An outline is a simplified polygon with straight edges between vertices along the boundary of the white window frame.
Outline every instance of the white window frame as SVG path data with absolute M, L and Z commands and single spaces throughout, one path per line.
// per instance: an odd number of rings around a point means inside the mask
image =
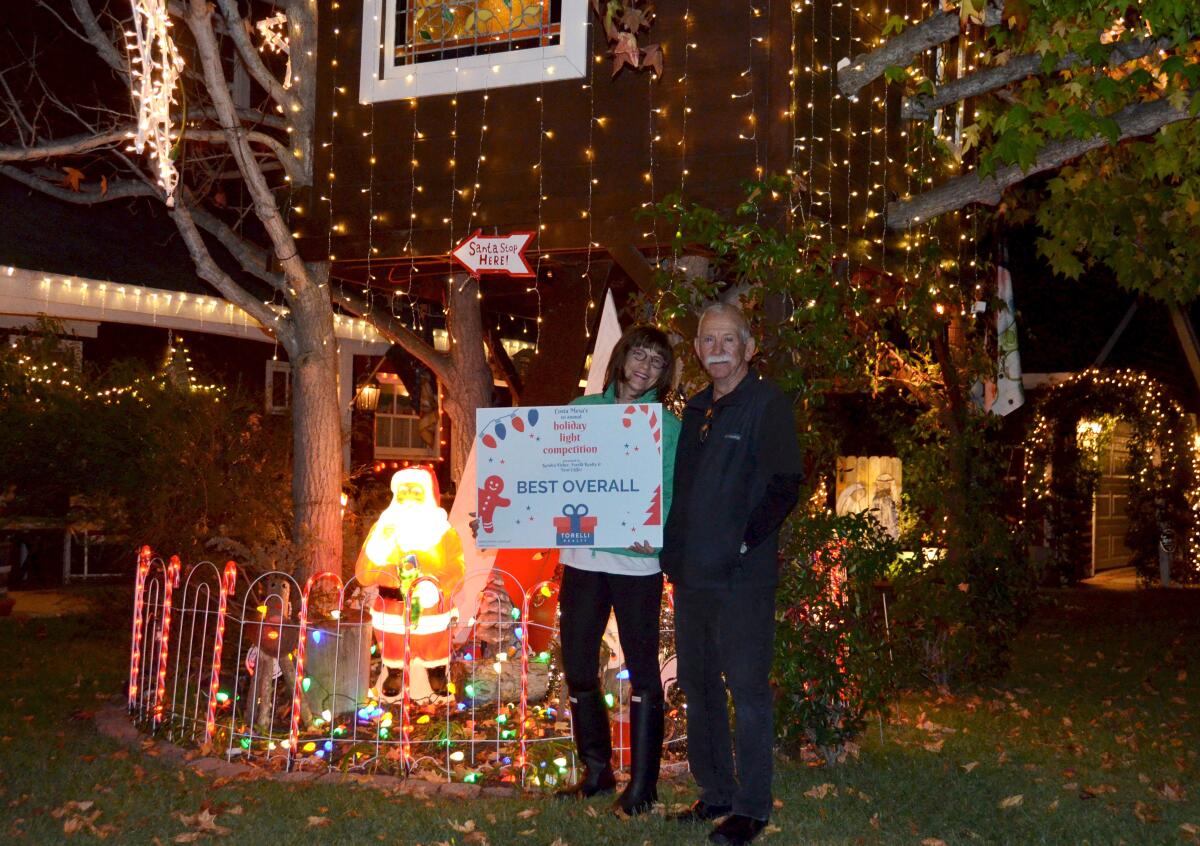
M 285 414 L 290 412 L 291 400 L 291 372 L 290 363 L 276 360 L 267 360 L 265 372 L 265 408 L 268 414 Z M 274 394 L 273 387 L 275 378 L 283 378 L 285 383 L 284 393 L 285 399 L 284 405 L 275 405 L 274 400 Z
M 437 426 L 433 445 L 426 448 L 385 447 L 378 446 L 378 426 L 381 417 L 412 420 L 415 427 L 422 417 L 418 414 L 389 414 L 381 412 L 377 409 L 373 414 L 372 437 L 373 458 L 381 460 L 407 459 L 412 460 L 435 460 L 441 457 L 441 434 L 442 436 L 440 390 L 438 390 L 437 403 Z M 395 389 L 400 384 L 381 381 L 380 390 Z
M 363 0 L 363 10 L 359 100 L 363 104 L 446 94 L 585 77 L 588 72 L 589 0 L 563 0 L 558 45 L 396 66 L 389 58 L 395 56 L 395 19 L 396 3 L 408 0 Z

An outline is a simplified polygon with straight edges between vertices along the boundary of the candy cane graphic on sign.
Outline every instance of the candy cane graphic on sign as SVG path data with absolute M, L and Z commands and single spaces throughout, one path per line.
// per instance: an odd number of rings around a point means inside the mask
M 659 417 L 656 411 L 646 404 L 636 406 L 630 405 L 625 407 L 622 418 L 622 423 L 625 428 L 632 428 L 634 420 L 644 416 L 651 429 L 652 434 L 659 456 L 662 452 L 662 431 Z M 646 512 L 647 518 L 643 525 L 652 526 L 662 525 L 662 489 L 661 485 L 656 488 L 651 502 Z

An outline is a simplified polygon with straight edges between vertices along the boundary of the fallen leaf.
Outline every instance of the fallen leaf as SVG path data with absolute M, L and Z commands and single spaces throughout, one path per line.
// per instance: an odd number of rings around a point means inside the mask
M 1154 807 L 1140 801 L 1137 801 L 1134 807 L 1134 815 L 1140 822 L 1149 824 L 1161 821 L 1161 818 Z
M 1016 794 L 1004 798 L 999 804 L 999 809 L 1008 809 L 1020 806 L 1023 802 L 1023 794 Z
M 804 796 L 815 799 L 823 799 L 830 795 L 837 795 L 836 787 L 831 783 L 824 783 L 804 792 Z
M 539 814 L 541 809 L 531 807 L 521 811 L 516 814 L 517 818 L 524 819 L 528 819 Z
M 53 818 L 58 819 L 69 813 L 78 813 L 88 811 L 94 804 L 93 800 L 85 801 L 69 801 L 62 806 L 52 811 L 51 814 Z
M 101 196 L 105 196 L 107 194 L 108 186 L 108 182 L 106 176 L 102 175 L 100 183 L 100 192 Z
M 947 846 L 946 841 L 939 838 L 931 837 L 921 840 L 921 846 Z
M 173 842 L 178 843 L 194 843 L 206 834 L 201 831 L 192 831 L 190 832 L 185 832 L 177 835 L 173 838 Z
M 1186 791 L 1179 783 L 1166 782 L 1159 788 L 1158 792 L 1161 796 L 1169 801 L 1178 802 L 1186 800 Z
M 466 835 L 463 839 L 465 843 L 469 843 L 478 844 L 478 846 L 488 846 L 489 841 L 485 833 L 481 831 L 475 831 Z
M 560 837 L 557 837 L 549 846 L 569 846 L 568 842 L 564 840 Z
M 599 816 L 598 812 L 594 806 L 589 805 L 585 812 L 589 816 L 595 818 Z
M 976 761 L 972 761 L 962 765 L 961 766 L 965 773 L 969 774 L 980 764 Z
M 461 833 L 469 833 L 475 830 L 476 826 L 474 820 L 468 820 L 464 823 L 459 823 L 452 820 L 448 822 L 449 826 L 454 830 Z
M 1059 806 L 1059 800 L 1055 798 L 1048 806 L 1048 810 L 1053 811 L 1057 810 Z
M 944 737 L 935 741 L 929 742 L 921 744 L 926 751 L 937 753 L 941 751 L 944 744 Z
M 307 827 L 322 827 L 330 825 L 331 821 L 328 817 L 320 816 L 307 816 Z

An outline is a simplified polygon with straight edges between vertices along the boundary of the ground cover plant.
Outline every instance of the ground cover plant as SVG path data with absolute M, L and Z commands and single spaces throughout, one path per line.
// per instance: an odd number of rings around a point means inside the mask
M 1007 675 L 956 695 L 912 693 L 891 701 L 887 721 L 869 725 L 856 755 L 833 767 L 781 763 L 777 773 L 777 806 L 764 842 L 836 844 L 1040 843 L 1145 844 L 1200 842 L 1200 790 L 1197 786 L 1197 709 L 1200 704 L 1200 590 L 1109 592 L 1090 587 L 1044 592 L 1037 614 L 1015 642 Z M 0 670 L 0 801 L 4 809 L 0 838 L 10 843 L 110 842 L 285 842 L 307 837 L 325 842 L 432 844 L 681 844 L 702 842 L 703 829 L 681 828 L 656 817 L 628 822 L 609 816 L 605 803 L 563 804 L 539 798 L 486 799 L 418 798 L 368 787 L 285 783 L 259 778 L 216 779 L 98 734 L 93 716 L 120 695 L 127 652 L 127 610 L 118 602 L 111 611 L 61 619 L 0 619 L 0 646 L 8 657 Z M 693 791 L 686 779 L 665 785 L 666 804 L 690 802 Z

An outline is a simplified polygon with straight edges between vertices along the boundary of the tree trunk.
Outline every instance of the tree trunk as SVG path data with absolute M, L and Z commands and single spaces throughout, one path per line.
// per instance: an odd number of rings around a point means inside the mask
M 313 285 L 291 301 L 295 341 L 287 349 L 291 364 L 293 428 L 293 472 L 292 491 L 294 510 L 293 540 L 303 552 L 303 564 L 296 574 L 300 581 L 320 572 L 342 573 L 342 527 L 340 498 L 342 478 L 342 436 L 338 396 L 338 356 L 331 303 L 324 287 Z M 314 275 L 328 271 L 314 270 Z
M 450 354 L 453 377 L 444 384 L 447 411 L 451 424 L 451 475 L 456 484 L 461 477 L 475 437 L 475 412 L 477 408 L 490 406 L 492 397 L 492 374 L 486 358 L 480 306 L 478 280 L 469 275 L 455 275 L 449 284 L 447 326 L 450 339 Z

